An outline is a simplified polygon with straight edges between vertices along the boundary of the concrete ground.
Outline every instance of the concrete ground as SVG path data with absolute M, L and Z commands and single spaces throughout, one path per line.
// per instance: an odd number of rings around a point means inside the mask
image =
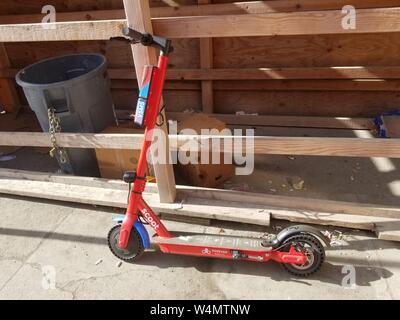
M 400 243 L 376 240 L 370 233 L 340 229 L 345 234 L 327 253 L 327 260 L 318 273 L 307 279 L 294 278 L 276 263 L 261 264 L 254 262 L 231 261 L 162 254 L 154 250 L 146 253 L 138 263 L 117 265 L 118 260 L 111 254 L 106 244 L 106 235 L 112 224 L 113 210 L 6 196 L 0 195 L 1 214 L 0 227 L 0 299 L 400 299 Z M 275 232 L 286 225 L 277 222 L 269 229 L 229 224 L 206 226 L 196 226 L 173 222 L 165 222 L 169 228 L 176 230 L 260 236 L 266 231 Z M 344 278 L 353 267 L 355 271 L 355 287 L 349 288 L 342 285 Z

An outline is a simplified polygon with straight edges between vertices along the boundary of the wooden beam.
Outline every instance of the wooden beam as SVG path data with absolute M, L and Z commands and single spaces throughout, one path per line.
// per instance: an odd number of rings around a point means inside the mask
M 375 230 L 374 230 L 378 238 L 378 239 L 382 240 L 395 241 L 400 241 L 400 221 L 384 221 L 374 224 L 376 225 Z
M 357 9 L 357 29 L 343 30 L 341 23 L 344 16 L 341 10 L 312 11 L 304 12 L 255 14 L 214 16 L 180 17 L 158 18 L 152 19 L 154 34 L 170 38 L 201 38 L 224 37 L 262 36 L 293 35 L 340 34 L 379 33 L 400 32 L 400 8 L 380 9 Z M 0 42 L 58 41 L 87 40 L 107 40 L 112 37 L 121 35 L 121 30 L 126 24 L 126 20 L 113 20 L 69 22 L 58 22 L 50 25 L 56 29 L 44 29 L 42 24 L 16 24 L 0 26 Z
M 331 213 L 322 213 L 312 212 L 302 213 L 290 210 L 275 209 L 243 203 L 200 199 L 198 198 L 186 198 L 183 204 L 179 203 L 165 204 L 158 202 L 156 194 L 145 193 L 144 197 L 146 201 L 153 209 L 157 213 L 167 213 L 177 216 L 201 218 L 250 224 L 268 226 L 271 214 L 277 219 L 289 220 L 294 222 L 307 223 L 336 226 L 368 230 L 373 230 L 376 222 L 391 222 L 396 220 L 377 217 L 365 217 Z M 0 179 L 0 193 L 29 197 L 84 204 L 99 205 L 109 207 L 126 208 L 126 191 L 108 189 L 77 186 L 72 186 L 56 183 L 8 179 Z
M 125 20 L 125 13 L 123 9 L 119 10 L 95 10 L 87 11 L 65 12 L 57 12 L 57 22 L 89 21 L 108 20 Z M 5 25 L 10 24 L 38 24 L 42 22 L 44 14 L 17 14 L 13 15 L 0 15 L 0 23 Z
M 195 38 L 261 36 L 294 35 L 335 34 L 383 33 L 396 32 L 400 32 L 400 8 L 388 8 L 384 9 L 357 9 L 357 27 L 354 29 L 342 29 L 342 20 L 344 16 L 341 10 L 312 11 L 304 12 L 257 14 L 213 16 L 165 18 L 160 18 L 154 19 L 154 33 L 162 36 L 172 38 Z
M 241 125 L 264 126 L 291 127 L 318 128 L 347 129 L 366 129 L 370 130 L 375 128 L 372 118 L 351 118 L 339 117 L 335 118 L 331 117 L 284 116 L 264 115 L 245 115 L 223 114 L 211 114 L 211 116 L 229 125 Z M 187 117 L 187 114 L 180 112 L 167 112 L 168 117 L 175 120 L 180 121 Z
M 279 1 L 253 1 L 215 4 L 174 6 L 156 7 L 151 8 L 151 14 L 152 18 L 172 17 L 193 16 L 224 15 L 257 14 L 307 11 L 330 10 L 340 9 L 344 6 L 349 4 L 349 0 L 327 0 L 323 1 L 317 0 L 281 0 Z M 125 14 L 124 10 L 99 10 L 68 12 L 57 12 L 57 21 L 61 22 L 76 21 L 83 21 L 110 20 L 125 19 Z M 0 15 L 0 24 L 16 24 L 41 23 L 44 14 L 19 14 L 17 15 Z M 376 8 L 395 7 L 399 6 L 398 0 L 380 0 L 379 3 L 375 0 L 352 0 L 350 4 L 359 9 L 366 8 Z
M 259 80 L 237 81 L 218 81 L 214 82 L 214 89 L 224 91 L 400 91 L 400 80 L 386 80 L 372 79 L 364 80 L 354 79 L 352 80 L 271 80 L 263 81 Z
M 128 26 L 138 31 L 143 33 L 147 32 L 152 34 L 153 30 L 151 20 L 149 2 L 148 0 L 123 0 Z M 153 166 L 159 190 L 160 201 L 166 203 L 174 202 L 176 195 L 176 188 L 173 167 L 171 163 L 162 164 L 154 163 Z M 142 88 L 142 79 L 144 67 L 147 65 L 157 65 L 157 53 L 155 49 L 151 47 L 146 47 L 139 45 L 131 45 L 138 82 L 139 88 Z M 168 134 L 167 121 L 165 110 L 161 111 L 164 121 L 163 125 L 160 127 L 166 135 Z M 166 138 L 166 159 L 170 159 L 168 140 Z M 162 100 L 159 108 L 164 104 Z
M 159 202 L 156 194 L 145 193 L 144 198 L 156 213 L 167 213 L 177 216 L 201 218 L 266 226 L 269 225 L 270 215 L 276 219 L 287 220 L 295 222 L 344 227 L 367 230 L 374 230 L 376 223 L 392 223 L 398 220 L 379 217 L 360 216 L 332 213 L 310 212 L 303 212 L 285 209 L 271 209 L 267 207 L 251 204 L 235 202 L 196 198 L 186 198 L 182 205 L 180 202 L 169 204 L 164 204 Z M 66 185 L 60 183 L 56 183 L 9 179 L 0 179 L 0 193 L 29 197 L 103 206 L 109 207 L 126 208 L 126 191 L 108 189 Z
M 0 181 L 0 193 L 54 200 L 103 206 L 121 208 L 127 208 L 126 198 L 128 193 L 124 191 L 102 188 L 88 187 L 58 183 L 2 178 Z M 244 204 L 220 201 L 215 201 L 193 198 L 186 198 L 182 204 L 181 199 L 174 203 L 160 203 L 158 199 L 158 195 L 154 193 L 143 193 L 144 198 L 156 213 L 167 213 L 176 216 L 211 219 L 215 220 L 245 223 L 268 226 L 270 221 L 268 212 L 263 212 L 262 205 L 258 208 L 248 207 Z
M 348 0 L 281 0 L 277 1 L 252 1 L 212 4 L 204 4 L 200 6 L 193 5 L 191 6 L 181 6 L 161 8 L 152 8 L 152 17 L 189 16 L 221 15 L 240 14 L 259 14 L 270 13 L 293 12 L 329 10 L 341 9 L 346 5 L 350 4 Z M 352 0 L 351 5 L 358 9 L 367 8 L 377 8 L 394 7 L 399 6 L 398 0 Z
M 197 197 L 207 199 L 212 199 L 224 201 L 236 201 L 250 204 L 263 205 L 272 208 L 288 209 L 295 210 L 306 218 L 308 216 L 307 212 L 320 212 L 362 216 L 363 218 L 375 216 L 376 217 L 400 219 L 400 207 L 393 207 L 376 204 L 339 201 L 290 196 L 272 195 L 259 193 L 243 192 L 231 190 L 225 190 L 184 186 L 178 186 L 178 193 L 190 197 Z
M 329 212 L 352 215 L 382 217 L 387 218 L 400 218 L 400 208 L 367 203 L 362 203 L 306 198 L 301 197 L 272 195 L 257 193 L 245 193 L 237 191 L 177 185 L 177 193 L 179 198 L 195 198 L 210 199 L 229 202 L 236 201 L 245 203 L 250 206 L 251 204 L 267 206 L 269 208 L 275 208 L 296 209 L 300 211 Z M 0 178 L 49 182 L 88 187 L 128 191 L 128 185 L 121 180 L 76 176 L 30 171 L 0 168 Z M 146 192 L 151 193 L 158 193 L 155 183 L 148 183 L 146 186 Z
M 213 42 L 212 38 L 200 38 L 200 67 L 204 69 L 212 69 L 213 65 Z M 208 113 L 212 113 L 214 108 L 213 85 L 212 80 L 203 80 L 201 84 L 202 88 L 202 104 L 203 112 Z M 212 3 L 209 0 L 198 0 L 199 6 Z
M 375 227 L 385 227 L 388 233 L 382 236 L 389 236 L 394 232 L 399 229 L 396 225 L 398 219 L 386 217 L 399 217 L 400 209 L 396 208 L 377 205 L 292 197 L 240 192 L 236 191 L 204 188 L 187 186 L 177 186 L 178 199 L 204 199 L 200 203 L 207 204 L 211 201 L 218 201 L 223 204 L 243 203 L 249 208 L 262 208 L 263 212 L 258 213 L 262 218 L 261 223 L 265 222 L 265 214 L 270 214 L 276 219 L 280 219 L 303 223 L 312 223 L 324 225 L 331 225 L 369 230 L 375 230 Z M 61 189 L 76 190 L 74 186 L 80 187 L 77 192 L 84 191 L 79 198 L 70 193 L 57 194 L 55 200 L 72 201 L 100 204 L 94 201 L 102 201 L 101 204 L 111 205 L 115 206 L 115 199 L 122 198 L 117 191 L 122 191 L 126 196 L 127 186 L 123 181 L 97 178 L 85 177 L 7 169 L 0 169 L 0 189 L 3 181 L 12 181 L 12 189 L 4 188 L 4 193 L 15 194 L 26 191 L 27 185 L 22 181 L 35 182 L 49 182 L 57 184 Z M 105 190 L 109 190 L 105 199 L 93 198 L 93 194 L 88 193 L 87 186 L 91 190 L 100 190 L 99 195 L 105 194 Z M 146 187 L 146 193 L 157 193 L 157 187 L 150 182 Z M 35 194 L 31 194 L 27 196 L 44 197 L 55 196 L 46 194 L 42 195 L 37 189 Z M 208 218 L 212 218 L 212 209 L 218 210 L 218 207 L 208 206 Z M 183 209 L 184 214 L 188 211 L 184 202 Z M 253 220 L 249 223 L 259 224 L 257 220 Z M 124 196 L 120 206 L 125 205 Z M 173 215 L 179 217 L 175 211 Z M 155 203 L 156 207 L 161 205 Z M 198 210 L 194 212 L 202 212 Z
M 274 127 L 292 127 L 315 128 L 345 129 L 356 130 L 371 130 L 376 128 L 372 118 L 327 117 L 309 116 L 296 116 L 255 115 L 247 114 L 243 115 L 229 114 L 209 114 L 213 117 L 220 120 L 229 125 L 267 126 Z M 122 120 L 132 120 L 132 111 L 126 110 L 116 110 L 117 117 Z M 168 117 L 176 121 L 180 121 L 187 117 L 187 113 L 181 112 L 167 112 Z
M 4 110 L 9 113 L 17 111 L 20 106 L 20 104 L 14 81 L 7 79 L 0 79 L 0 108 Z M 11 66 L 6 49 L 3 43 L 0 43 L 0 70 L 7 69 Z
M 67 41 L 90 40 L 107 40 L 115 36 L 121 36 L 122 28 L 126 26 L 126 20 L 114 20 L 75 22 L 59 22 L 48 24 L 46 26 L 55 28 L 45 28 L 41 23 L 33 24 L 24 24 L 0 25 L 0 42 L 20 42 L 43 41 Z
M 249 68 L 227 69 L 168 69 L 167 74 L 167 80 L 213 80 L 307 80 L 322 79 L 326 80 L 331 79 L 339 80 L 350 79 L 364 80 L 371 79 L 400 79 L 400 66 L 382 67 L 376 67 L 350 66 L 348 67 L 321 67 L 299 68 Z M 137 78 L 135 70 L 124 68 L 109 68 L 108 72 L 111 79 L 132 80 Z M 0 78 L 14 78 L 19 70 L 10 68 L 0 69 Z
M 223 81 L 221 80 L 213 82 L 213 89 L 220 91 L 325 91 L 396 91 L 400 91 L 400 80 L 395 79 L 385 80 L 377 79 L 361 80 L 357 79 L 339 80 L 257 80 Z M 179 90 L 196 90 L 201 89 L 198 85 L 181 82 L 176 82 L 175 84 L 167 83 L 164 89 Z M 126 89 L 128 90 L 133 88 L 132 83 L 121 81 L 115 81 L 110 85 L 114 89 Z
M 169 80 L 285 80 L 340 79 L 400 79 L 400 66 L 381 67 L 357 66 L 349 66 L 345 67 L 324 67 L 292 68 L 255 68 L 209 69 L 170 69 L 167 75 Z M 126 79 L 131 77 L 127 69 L 111 69 L 110 74 L 116 78 Z
M 377 157 L 400 158 L 400 139 L 349 138 L 276 137 L 254 136 L 254 154 L 263 154 L 299 155 L 330 156 L 363 157 Z M 58 145 L 62 147 L 85 148 L 135 149 L 140 151 L 143 140 L 143 135 L 139 134 L 90 134 L 62 133 L 56 135 Z M 47 147 L 51 146 L 49 134 L 45 133 L 15 132 L 0 132 L 0 145 L 7 146 L 26 146 Z M 183 150 L 187 150 L 189 141 L 197 141 L 199 147 L 209 145 L 211 151 L 217 151 L 224 150 L 224 140 L 227 136 L 202 136 L 170 135 L 169 139 L 171 146 L 175 146 L 179 149 Z M 245 137 L 237 136 L 233 136 L 233 146 L 242 141 L 242 152 L 246 152 L 246 144 Z M 212 142 L 219 138 L 221 143 Z

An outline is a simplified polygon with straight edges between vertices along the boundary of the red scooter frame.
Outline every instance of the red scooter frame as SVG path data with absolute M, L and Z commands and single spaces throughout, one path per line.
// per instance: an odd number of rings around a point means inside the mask
M 109 247 L 117 257 L 129 262 L 140 255 L 150 242 L 146 229 L 142 226 L 141 217 L 152 227 L 155 233 L 151 241 L 156 242 L 162 252 L 169 253 L 229 259 L 237 259 L 264 262 L 272 260 L 293 266 L 287 270 L 296 275 L 308 275 L 317 270 L 324 260 L 324 250 L 319 238 L 328 244 L 319 230 L 308 226 L 297 226 L 286 228 L 274 238 L 264 242 L 260 239 L 244 238 L 215 235 L 179 235 L 171 234 L 143 198 L 142 194 L 145 190 L 146 180 L 147 155 L 152 143 L 153 131 L 156 125 L 165 79 L 168 62 L 168 55 L 172 49 L 170 40 L 153 36 L 149 34 L 143 34 L 127 28 L 123 31 L 126 38 L 117 39 L 133 43 L 139 42 L 143 45 L 156 47 L 161 50 L 157 67 L 151 66 L 145 67 L 143 80 L 135 120 L 137 124 L 145 126 L 145 136 L 136 172 L 124 177 L 124 181 L 135 184 L 130 192 L 128 206 L 125 218 L 120 225 L 110 231 L 109 238 Z M 135 227 L 135 238 L 131 235 Z M 304 267 L 308 263 L 312 263 L 311 267 Z
M 134 187 L 129 197 L 129 202 L 126 214 L 126 218 L 122 224 L 119 242 L 120 248 L 126 248 L 131 230 L 134 224 L 138 219 L 140 213 L 144 218 L 153 228 L 160 237 L 167 238 L 171 238 L 172 234 L 165 227 L 157 216 L 147 204 L 141 195 L 145 189 L 146 181 L 147 155 L 152 143 L 153 131 L 155 127 L 158 115 L 159 107 L 163 90 L 168 61 L 168 57 L 164 54 L 160 54 L 157 67 L 145 69 L 144 72 L 153 72 L 149 91 L 148 102 L 144 124 L 146 125 L 145 136 L 138 164 L 136 175 L 136 179 L 134 182 Z M 146 73 L 144 78 L 146 81 Z

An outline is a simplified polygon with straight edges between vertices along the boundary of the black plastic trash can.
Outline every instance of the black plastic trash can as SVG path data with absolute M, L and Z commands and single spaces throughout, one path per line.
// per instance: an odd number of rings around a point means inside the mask
M 104 56 L 97 54 L 75 54 L 45 60 L 27 67 L 19 72 L 16 77 L 16 81 L 23 89 L 31 109 L 35 112 L 43 131 L 49 133 L 49 120 L 48 109 L 53 108 L 61 126 L 61 132 L 80 133 L 97 133 L 102 131 L 107 127 L 116 125 L 116 119 L 110 87 L 110 81 L 107 75 L 107 62 Z M 77 175 L 90 176 L 99 176 L 99 171 L 94 150 L 89 149 L 69 148 L 66 151 L 67 158 L 64 164 L 57 155 L 56 157 L 63 172 Z

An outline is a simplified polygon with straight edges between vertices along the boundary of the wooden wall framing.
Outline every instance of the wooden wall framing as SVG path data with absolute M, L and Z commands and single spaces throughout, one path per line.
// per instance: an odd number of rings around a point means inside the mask
M 171 56 L 170 65 L 164 98 L 168 113 L 180 117 L 182 111 L 189 109 L 215 114 L 219 117 L 227 116 L 234 117 L 235 112 L 256 113 L 263 117 L 269 116 L 284 117 L 296 127 L 295 121 L 313 123 L 311 117 L 322 119 L 351 116 L 356 124 L 380 112 L 397 108 L 400 104 L 400 0 L 353 0 L 352 4 L 357 8 L 357 29 L 345 31 L 341 26 L 343 0 L 289 0 L 234 2 L 226 0 L 174 0 L 175 6 L 168 6 L 162 1 L 150 0 L 151 8 L 146 0 L 89 0 L 85 1 L 63 0 L 52 1 L 58 12 L 55 30 L 44 30 L 39 23 L 42 17 L 41 8 L 48 0 L 23 0 L 19 1 L 3 0 L 0 4 L 0 40 L 3 44 L 0 59 L 0 95 L 19 105 L 18 99 L 24 100 L 21 90 L 16 88 L 11 79 L 20 68 L 50 56 L 75 52 L 99 52 L 108 56 L 114 101 L 120 110 L 133 108 L 136 100 L 139 74 L 135 70 L 145 62 L 152 61 L 155 53 L 141 52 L 134 63 L 131 52 L 125 45 L 108 41 L 109 37 L 120 35 L 121 28 L 127 24 L 125 11 L 130 25 L 139 18 L 132 13 L 136 8 L 145 18 L 139 28 L 144 30 L 153 28 L 156 34 L 174 38 L 175 54 Z M 374 154 L 368 148 L 370 141 L 338 139 L 326 152 L 311 145 L 314 154 L 333 155 L 336 145 L 341 151 L 338 155 L 353 155 L 349 143 L 357 143 L 366 156 Z M 167 189 L 173 199 L 173 183 L 170 169 L 165 167 L 158 173 L 169 181 Z M 296 141 L 297 154 L 309 154 L 310 140 Z M 290 152 L 294 146 L 279 140 L 283 145 L 267 152 Z M 318 122 L 331 128 L 335 122 L 322 120 Z M 399 141 L 393 140 L 387 148 L 397 148 Z M 396 157 L 396 150 L 389 149 L 387 153 Z M 379 149 L 380 155 L 386 155 Z
M 305 17 L 322 16 L 326 26 L 338 25 L 336 16 L 341 17 L 341 8 L 348 2 L 343 0 L 286 0 L 237 2 L 222 0 L 214 0 L 212 4 L 198 4 L 198 0 L 177 0 L 178 7 L 166 6 L 164 1 L 150 1 L 152 21 L 156 31 L 162 34 L 175 30 L 182 36 L 182 28 L 173 27 L 177 22 L 197 28 L 205 24 L 213 26 L 214 36 L 221 35 L 219 30 L 227 30 L 235 35 L 240 35 L 225 24 L 234 19 L 249 23 L 249 28 L 241 30 L 242 34 L 254 34 L 253 29 L 266 34 L 272 29 L 260 30 L 259 25 L 265 25 L 264 20 L 253 28 L 252 24 L 260 19 L 280 19 L 285 27 L 278 30 L 279 36 L 226 37 L 204 38 L 194 38 L 174 39 L 175 54 L 171 56 L 169 86 L 164 95 L 168 111 L 179 112 L 189 109 L 211 111 L 218 114 L 233 113 L 240 111 L 265 115 L 359 117 L 372 116 L 379 112 L 392 109 L 400 105 L 399 82 L 400 76 L 398 59 L 400 44 L 398 16 L 399 0 L 356 0 L 351 3 L 360 10 L 357 32 L 339 30 L 337 34 L 322 34 L 321 28 L 301 30 L 302 35 L 292 35 L 299 30 L 290 31 L 290 21 Z M 131 69 L 133 62 L 130 51 L 125 45 L 104 40 L 112 33 L 118 33 L 122 21 L 125 17 L 122 0 L 88 1 L 84 2 L 52 0 L 57 10 L 57 21 L 89 21 L 85 26 L 95 28 L 103 40 L 38 42 L 7 42 L 5 47 L 10 57 L 10 68 L 2 68 L 1 75 L 7 78 L 13 76 L 13 71 L 51 55 L 90 51 L 104 53 L 109 60 L 111 71 L 119 76 L 113 80 L 113 96 L 119 109 L 132 109 L 136 96 L 136 90 L 131 90 L 134 77 Z M 0 7 L 0 24 L 39 23 L 44 15 L 39 12 L 46 1 L 19 1 L 3 0 Z M 9 32 L 2 25 L 4 40 L 24 40 L 14 35 L 27 36 L 30 41 L 33 34 L 25 31 L 28 26 L 17 26 L 16 32 Z M 74 34 L 69 23 L 63 26 L 71 33 L 60 30 L 61 38 Z M 74 28 L 80 30 L 79 38 L 83 33 L 78 22 Z M 315 25 L 321 26 L 322 22 L 312 20 Z M 224 24 L 223 28 L 214 28 L 219 23 Z M 203 44 L 212 44 L 212 51 Z M 93 29 L 86 37 L 93 37 Z M 25 100 L 19 89 L 20 100 Z M 92 21 L 101 21 L 98 25 Z

